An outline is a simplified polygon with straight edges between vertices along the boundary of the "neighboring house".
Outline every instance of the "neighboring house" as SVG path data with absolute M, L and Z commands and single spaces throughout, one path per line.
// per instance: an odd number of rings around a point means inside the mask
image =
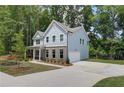
M 87 33 L 85 31 L 83 26 L 76 27 L 74 28 L 70 28 L 54 20 L 53 20 L 49 26 L 46 30 L 45 32 L 37 31 L 33 37 L 33 46 L 29 46 L 28 49 L 32 50 L 33 52 L 32 51 L 33 60 L 38 59 L 38 60 L 53 59 L 61 60 L 61 59 L 65 60 L 69 59 L 71 63 L 72 62 L 80 61 L 80 60 L 89 58 L 89 39 Z

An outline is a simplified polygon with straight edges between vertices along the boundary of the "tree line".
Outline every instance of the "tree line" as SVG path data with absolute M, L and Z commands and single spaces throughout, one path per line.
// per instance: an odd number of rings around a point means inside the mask
M 8 54 L 13 51 L 22 51 L 26 50 L 22 47 L 31 46 L 32 44 L 32 38 L 36 31 L 39 30 L 44 32 L 53 19 L 65 24 L 66 25 L 70 27 L 76 27 L 81 25 L 83 23 L 84 27 L 88 34 L 90 39 L 90 57 L 100 58 L 115 59 L 124 59 L 124 6 L 108 6 L 78 5 L 79 6 L 73 5 L 57 5 L 55 6 L 0 6 L 0 55 L 7 54 Z

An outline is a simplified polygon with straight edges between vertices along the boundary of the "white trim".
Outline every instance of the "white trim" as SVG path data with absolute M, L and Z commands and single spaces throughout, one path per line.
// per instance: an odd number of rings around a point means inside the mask
M 44 35 L 44 38 L 46 34 L 55 22 L 55 24 L 58 24 L 56 25 L 63 29 L 63 32 L 64 30 L 67 34 L 67 30 L 65 29 L 54 20 L 53 20 L 48 27 L 44 33 L 43 37 Z
M 39 31 L 37 31 L 33 37 L 32 40 L 33 38 L 33 40 L 42 38 L 44 37 L 40 35 Z M 37 35 L 41 36 L 39 37 L 41 38 L 36 38 Z

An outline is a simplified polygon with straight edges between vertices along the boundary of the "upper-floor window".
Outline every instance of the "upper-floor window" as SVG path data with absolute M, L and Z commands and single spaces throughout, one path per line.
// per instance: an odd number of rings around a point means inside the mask
M 60 41 L 63 41 L 63 34 L 61 34 L 60 37 Z
M 49 37 L 46 37 L 46 42 L 49 42 Z
M 82 43 L 82 39 L 80 39 L 80 45 Z
M 80 37 L 80 44 L 84 45 L 84 39 L 81 39 Z
M 36 40 L 36 44 L 40 44 L 40 40 L 38 40 L 40 39 Z
M 55 34 L 52 38 L 53 42 L 55 42 L 56 36 L 55 38 Z
M 82 45 L 84 45 L 84 39 L 82 39 Z

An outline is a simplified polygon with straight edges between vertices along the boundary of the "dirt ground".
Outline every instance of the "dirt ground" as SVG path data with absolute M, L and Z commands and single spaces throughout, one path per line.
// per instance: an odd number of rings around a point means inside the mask
M 0 56 L 0 60 L 6 60 L 8 56 L 9 55 L 5 56 Z

